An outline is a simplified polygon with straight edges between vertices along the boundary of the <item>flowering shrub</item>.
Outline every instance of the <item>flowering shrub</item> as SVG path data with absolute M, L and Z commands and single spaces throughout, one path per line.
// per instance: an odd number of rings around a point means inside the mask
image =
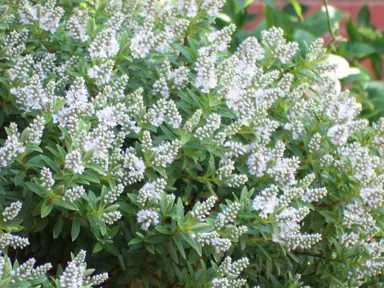
M 176 1 L 105 1 L 51 0 L 43 1 L 15 0 L 1 6 L 1 114 L 0 123 L 5 127 L 0 154 L 0 250 L 0 287 L 90 287 L 102 284 L 106 287 L 299 287 L 306 285 L 326 287 L 377 286 L 382 280 L 384 243 L 380 240 L 383 229 L 383 187 L 384 119 L 372 124 L 358 117 L 362 107 L 345 91 L 341 91 L 333 66 L 326 62 L 327 53 L 321 40 L 316 40 L 300 51 L 298 43 L 286 41 L 280 28 L 272 28 L 262 32 L 262 42 L 252 37 L 245 40 L 232 55 L 228 50 L 234 24 L 216 32 L 210 27 L 225 1 L 218 0 Z M 86 250 L 89 264 L 97 269 L 86 270 Z

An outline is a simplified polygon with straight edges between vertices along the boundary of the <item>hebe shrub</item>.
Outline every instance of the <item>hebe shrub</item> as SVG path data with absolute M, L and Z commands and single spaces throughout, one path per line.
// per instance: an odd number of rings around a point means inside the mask
M 382 236 L 383 226 L 383 177 L 384 119 L 375 124 L 358 118 L 362 106 L 342 90 L 334 72 L 336 67 L 326 63 L 327 53 L 320 39 L 299 50 L 299 44 L 285 41 L 281 29 L 272 28 L 263 32 L 261 41 L 250 37 L 232 54 L 227 51 L 235 27 L 231 25 L 219 31 L 213 31 L 212 25 L 225 1 L 219 0 L 174 1 L 136 0 L 119 1 L 51 0 L 44 1 L 12 0 L 0 5 L 1 50 L 0 55 L 0 92 L 2 145 L 0 149 L 0 250 L 0 287 L 88 287 L 100 285 L 112 287 L 301 287 L 306 284 L 315 287 L 379 287 L 384 266 Z M 86 253 L 88 263 L 93 269 L 86 269 Z

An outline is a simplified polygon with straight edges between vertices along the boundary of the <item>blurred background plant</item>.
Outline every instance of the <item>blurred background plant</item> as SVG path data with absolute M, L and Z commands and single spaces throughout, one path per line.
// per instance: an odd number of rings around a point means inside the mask
M 323 37 L 327 45 L 328 49 L 333 55 L 329 58 L 329 62 L 337 63 L 339 68 L 337 73 L 343 88 L 348 88 L 363 106 L 363 112 L 361 116 L 367 118 L 372 122 L 384 115 L 384 86 L 382 64 L 382 57 L 384 50 L 384 34 L 371 23 L 371 17 L 369 7 L 365 5 L 361 7 L 354 21 L 349 13 L 329 5 L 327 0 L 324 0 L 324 5 L 317 11 L 307 16 L 308 6 L 301 3 L 297 0 L 290 0 L 281 8 L 272 0 L 263 0 L 263 13 L 255 14 L 250 12 L 250 5 L 255 1 L 251 0 L 227 0 L 224 10 L 216 24 L 219 29 L 232 23 L 236 25 L 237 29 L 233 38 L 232 47 L 233 51 L 247 37 L 253 35 L 260 39 L 262 30 L 275 26 L 283 29 L 287 38 L 292 41 L 297 41 L 300 45 L 302 53 L 306 54 L 306 47 L 318 37 Z M 340 27 L 345 20 L 346 36 L 342 35 Z M 255 20 L 259 20 L 256 26 L 252 25 Z M 253 28 L 249 29 L 250 24 Z

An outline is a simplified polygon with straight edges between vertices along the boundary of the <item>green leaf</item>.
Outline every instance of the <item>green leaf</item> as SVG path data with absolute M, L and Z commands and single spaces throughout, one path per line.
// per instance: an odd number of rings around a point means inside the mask
M 210 156 L 208 166 L 207 173 L 204 175 L 207 177 L 209 177 L 215 174 L 215 159 L 213 155 L 213 154 L 210 153 Z
M 302 23 L 303 29 L 309 31 L 316 37 L 320 37 L 329 32 L 328 25 L 327 16 L 325 11 L 321 10 L 312 14 L 304 19 Z M 343 12 L 331 6 L 328 6 L 330 13 L 330 20 L 331 26 L 333 30 L 337 27 L 340 21 L 344 16 Z
M 178 263 L 178 256 L 175 248 L 172 242 L 168 242 L 166 245 L 169 252 L 172 258 L 177 265 Z
M 79 176 L 80 178 L 90 182 L 96 183 L 100 183 L 100 181 L 97 175 L 96 176 L 93 172 L 89 171 L 86 171 L 80 175 Z
M 348 18 L 348 19 L 346 23 L 346 29 L 348 34 L 349 40 L 354 42 L 358 42 L 362 41 L 362 38 L 360 33 L 357 27 L 354 22 L 353 22 L 351 18 Z
M 16 175 L 14 179 L 14 182 L 16 186 L 20 186 L 18 185 L 22 182 L 26 175 L 24 171 L 19 171 Z
M 46 192 L 36 184 L 31 182 L 27 182 L 26 184 L 29 189 L 29 190 L 33 191 L 33 192 L 41 197 L 45 198 L 46 196 Z
M 52 160 L 46 156 L 44 155 L 40 155 L 41 159 L 52 169 L 56 172 L 58 173 L 60 170 L 59 166 Z
M 101 251 L 102 249 L 103 251 L 103 244 L 102 244 L 99 242 L 97 242 L 94 247 L 93 249 L 93 253 L 95 254 Z
M 293 40 L 294 40 L 299 43 L 300 48 L 301 52 L 306 52 L 307 46 L 313 42 L 317 37 L 308 31 L 300 29 L 295 29 L 293 35 Z
M 381 79 L 382 77 L 382 60 L 381 55 L 380 53 L 376 53 L 372 55 L 371 54 L 370 59 L 371 63 L 377 79 Z
M 167 179 L 168 177 L 168 176 L 165 169 L 161 167 L 153 166 L 152 165 L 153 170 L 154 170 L 160 174 L 163 178 Z
M 0 187 L 0 195 L 6 195 L 6 193 L 5 189 L 1 186 Z
M 119 250 L 115 245 L 111 243 L 108 243 L 104 245 L 105 250 L 106 250 L 110 253 L 115 256 L 119 256 L 120 255 L 120 251 Z
M 183 258 L 186 259 L 186 256 L 183 244 L 182 237 L 180 234 L 177 234 L 173 239 L 175 244 Z
M 357 42 L 342 42 L 340 45 L 339 50 L 340 48 L 340 53 L 342 53 L 346 56 L 351 56 L 359 58 L 364 58 L 372 54 L 376 53 L 376 49 L 372 46 L 369 44 Z
M 148 236 L 145 240 L 145 242 L 153 244 L 158 244 L 163 243 L 169 239 L 169 238 L 163 235 L 150 235 L 152 236 Z
M 268 280 L 271 276 L 273 267 L 273 263 L 271 259 L 270 258 L 266 260 L 266 276 Z
M 43 150 L 37 145 L 28 145 L 26 149 L 26 155 L 31 154 L 29 153 L 36 152 L 43 153 Z
M 318 211 L 321 215 L 325 217 L 326 221 L 329 223 L 336 222 L 337 219 L 335 213 L 334 213 L 330 211 L 325 211 L 326 210 L 322 211 Z
M 143 241 L 143 239 L 138 238 L 135 238 L 131 239 L 128 243 L 128 245 L 132 245 L 140 243 L 144 242 Z
M 156 226 L 155 229 L 159 232 L 163 234 L 165 234 L 170 235 L 174 233 L 174 230 L 167 226 Z
M 60 207 L 70 210 L 77 211 L 78 209 L 75 205 L 75 204 L 67 202 L 61 199 L 56 199 L 58 198 L 52 200 L 52 201 L 54 205 Z
M 51 200 L 45 199 L 41 207 L 41 218 L 43 218 L 49 215 L 53 208 L 53 204 Z
M 271 261 L 272 259 L 268 253 L 261 245 L 257 244 L 256 245 L 257 247 L 267 259 Z
M 272 28 L 270 27 L 274 26 L 274 13 L 275 9 L 274 8 L 274 3 L 273 6 L 267 4 L 267 5 L 264 6 L 264 14 L 266 22 L 267 29 L 268 28 Z M 271 2 L 273 3 L 273 1 L 268 1 Z M 268 2 L 267 0 L 266 2 Z
M 300 19 L 301 21 L 303 20 L 302 9 L 300 3 L 296 0 L 290 0 L 290 2 L 294 9 L 297 15 Z
M 13 233 L 19 232 L 23 230 L 24 228 L 23 226 L 19 225 L 8 225 L 3 228 L 3 229 L 8 232 Z
M 80 233 L 80 221 L 78 219 L 74 219 L 72 223 L 71 234 L 72 241 L 75 241 L 78 237 Z
M 357 15 L 357 21 L 358 25 L 362 27 L 366 27 L 370 26 L 370 13 L 369 9 L 367 5 L 364 5 L 359 11 Z
M 180 219 L 184 218 L 184 208 L 181 198 L 178 198 L 178 199 L 176 207 L 176 214 L 178 215 Z
M 182 236 L 187 243 L 199 254 L 200 257 L 202 254 L 202 248 L 200 244 L 201 243 L 199 243 L 187 233 L 182 233 Z
M 53 238 L 56 239 L 58 238 L 62 231 L 64 224 L 63 220 L 61 219 L 60 219 L 56 221 L 53 231 Z

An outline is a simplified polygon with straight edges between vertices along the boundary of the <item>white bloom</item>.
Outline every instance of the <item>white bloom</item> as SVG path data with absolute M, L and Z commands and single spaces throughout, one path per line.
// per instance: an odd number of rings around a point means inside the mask
M 263 190 L 260 195 L 256 196 L 253 201 L 252 208 L 257 211 L 261 211 L 259 215 L 263 218 L 267 218 L 267 215 L 273 213 L 275 208 L 278 204 L 278 200 L 277 196 L 278 190 L 277 186 L 272 186 Z
M 146 209 L 144 210 L 140 210 L 137 215 L 137 220 L 140 224 L 141 222 L 141 229 L 145 231 L 148 231 L 149 226 L 152 225 L 158 225 L 159 223 L 159 216 L 157 212 L 155 210 L 151 209 Z
M 65 161 L 65 165 L 66 169 L 70 169 L 71 170 L 75 173 L 81 174 L 84 172 L 85 168 L 85 167 L 82 161 L 81 154 L 79 150 L 74 150 L 72 151 L 66 155 Z
M 114 65 L 114 61 L 107 61 L 99 66 L 97 65 L 93 66 L 92 68 L 88 70 L 88 75 L 91 79 L 95 79 L 95 84 L 99 86 L 103 85 L 109 82 L 111 77 L 112 71 Z
M 91 44 L 89 48 L 89 51 L 91 58 L 111 58 L 117 55 L 119 50 L 119 44 L 116 38 L 116 32 L 115 30 L 111 28 L 107 28 L 98 33 L 98 34 L 95 39 Z
M 99 123 L 101 123 L 109 127 L 115 127 L 120 119 L 118 114 L 116 114 L 116 110 L 115 107 L 111 106 L 108 106 L 101 110 L 96 112 L 96 116 L 98 117 Z
M 18 214 L 21 209 L 22 205 L 23 204 L 19 201 L 11 203 L 11 205 L 5 208 L 4 212 L 2 214 L 4 222 L 6 222 L 14 219 Z
M 64 13 L 64 9 L 60 7 L 55 7 L 56 3 L 56 0 L 48 0 L 45 4 L 45 5 L 41 7 L 40 12 L 40 17 L 39 21 L 40 23 L 40 27 L 44 30 L 54 33 L 58 26 L 59 26 L 61 18 L 62 17 Z

